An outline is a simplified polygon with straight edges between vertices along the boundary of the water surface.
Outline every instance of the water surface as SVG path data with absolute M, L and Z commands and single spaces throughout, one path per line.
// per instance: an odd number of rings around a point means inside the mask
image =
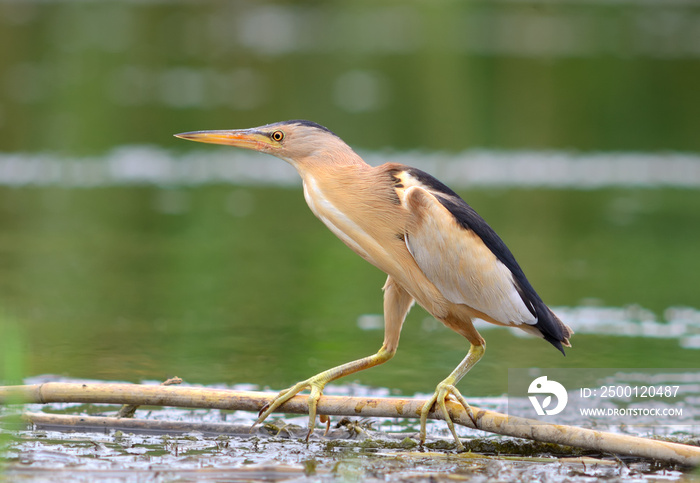
M 72 377 L 135 381 L 179 376 L 193 383 L 254 383 L 278 389 L 330 366 L 376 352 L 382 341 L 381 319 L 362 331 L 362 315 L 381 314 L 383 274 L 352 253 L 309 212 L 299 188 L 211 185 L 191 187 L 122 186 L 86 189 L 51 187 L 0 188 L 3 274 L 0 302 L 5 310 L 4 325 L 11 325 L 20 341 L 23 375 L 55 373 Z M 566 358 L 543 340 L 517 338 L 507 330 L 485 330 L 488 349 L 485 357 L 465 381 L 465 390 L 479 396 L 505 393 L 508 367 L 698 367 L 698 349 L 683 349 L 678 338 L 627 336 L 614 325 L 652 320 L 662 324 L 675 317 L 669 307 L 698 307 L 697 288 L 700 198 L 694 190 L 654 189 L 606 189 L 587 191 L 520 189 L 470 189 L 461 193 L 501 234 L 546 302 L 554 307 L 641 307 L 613 317 L 604 310 L 593 312 L 590 331 L 584 319 Z M 428 391 L 461 360 L 469 345 L 416 306 L 405 325 L 398 355 L 387 365 L 353 376 L 354 380 L 411 394 Z

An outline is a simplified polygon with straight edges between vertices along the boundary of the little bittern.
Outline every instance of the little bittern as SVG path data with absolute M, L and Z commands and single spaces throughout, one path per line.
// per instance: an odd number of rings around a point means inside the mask
M 414 301 L 451 329 L 464 336 L 471 345 L 466 357 L 446 379 L 439 383 L 433 395 L 423 406 L 421 414 L 421 438 L 424 442 L 427 417 L 434 405 L 441 411 L 458 445 L 462 447 L 445 404 L 448 395 L 455 397 L 477 424 L 471 408 L 455 386 L 485 353 L 485 341 L 471 323 L 476 317 L 498 325 L 516 327 L 545 339 L 562 352 L 573 332 L 557 318 L 536 293 L 508 248 L 490 226 L 452 190 L 430 175 L 420 170 L 394 163 L 373 167 L 365 163 L 351 148 L 329 129 L 309 121 L 293 120 L 249 129 L 187 132 L 175 136 L 195 141 L 230 145 L 274 155 L 293 165 L 302 178 L 305 199 L 313 213 L 353 251 L 388 275 L 384 288 L 385 335 L 383 344 L 376 354 L 335 367 L 307 379 L 280 393 L 260 414 L 256 425 L 297 393 L 309 389 L 309 435 L 315 424 L 317 403 L 326 384 L 339 378 L 388 361 L 396 352 L 403 322 Z

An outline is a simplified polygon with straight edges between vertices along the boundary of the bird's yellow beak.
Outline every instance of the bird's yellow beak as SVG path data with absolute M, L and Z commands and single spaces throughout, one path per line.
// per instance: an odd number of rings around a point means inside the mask
M 221 144 L 227 145 L 259 151 L 264 151 L 272 146 L 272 142 L 268 135 L 260 131 L 252 129 L 247 129 L 243 130 L 228 130 L 198 131 L 175 134 L 174 136 L 180 138 L 204 143 Z

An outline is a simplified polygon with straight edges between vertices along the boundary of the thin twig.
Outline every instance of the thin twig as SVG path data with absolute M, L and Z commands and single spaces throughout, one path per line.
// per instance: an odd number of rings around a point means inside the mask
M 243 437 L 248 437 L 257 435 L 296 438 L 305 438 L 308 432 L 306 428 L 294 425 L 284 425 L 278 426 L 271 423 L 257 426 L 251 430 L 250 425 L 221 422 L 197 422 L 156 420 L 101 416 L 91 416 L 25 412 L 20 416 L 24 422 L 35 425 L 41 429 L 72 430 L 82 430 L 86 432 L 106 429 L 117 430 L 139 433 L 148 433 L 165 434 L 197 432 L 206 435 L 229 435 Z M 317 429 L 313 434 L 318 437 L 333 439 L 351 439 L 356 436 L 355 432 L 343 427 L 327 431 Z

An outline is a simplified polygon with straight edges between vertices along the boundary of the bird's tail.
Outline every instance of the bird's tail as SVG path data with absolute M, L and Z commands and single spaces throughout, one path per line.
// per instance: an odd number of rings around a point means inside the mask
M 543 338 L 553 345 L 565 355 L 564 347 L 572 347 L 569 338 L 575 333 L 572 329 L 561 321 L 552 311 L 552 310 L 542 302 L 536 309 L 538 320 L 534 327 L 538 329 Z

